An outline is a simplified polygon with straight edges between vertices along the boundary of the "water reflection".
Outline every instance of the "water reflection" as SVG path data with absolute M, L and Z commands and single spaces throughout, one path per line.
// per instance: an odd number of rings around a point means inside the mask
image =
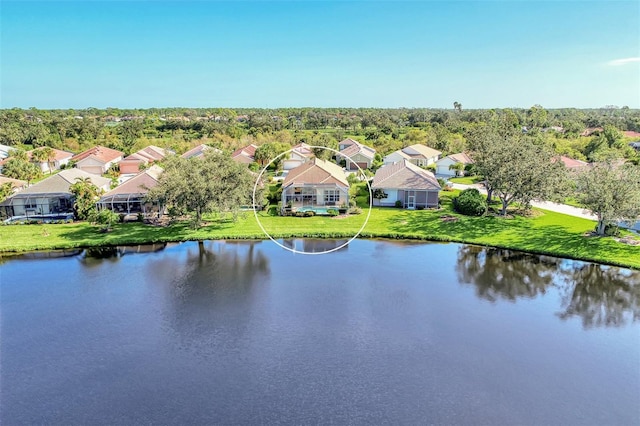
M 601 265 L 523 253 L 502 249 L 471 246 L 459 246 L 456 270 L 461 283 L 475 285 L 478 297 L 494 302 L 500 299 L 515 301 L 520 298 L 534 298 L 547 292 L 550 287 L 556 287 L 562 296 L 562 310 L 558 315 L 561 319 L 580 318 L 584 328 L 619 326 L 640 320 L 640 272 Z
M 574 317 L 580 317 L 585 328 L 608 326 L 620 326 L 640 319 L 640 272 L 615 268 L 594 264 L 575 262 L 579 264 L 561 270 L 564 285 L 561 285 L 563 311 L 558 316 L 563 319 Z
M 200 354 L 208 353 L 215 349 L 216 343 L 224 335 L 230 343 L 241 338 L 245 332 L 247 323 L 251 318 L 251 305 L 255 300 L 254 284 L 267 280 L 270 274 L 269 260 L 260 248 L 261 241 L 201 241 L 197 243 L 186 243 L 188 248 L 182 251 L 180 256 L 171 255 L 156 259 L 148 264 L 148 275 L 152 281 L 168 283 L 166 300 L 169 305 L 165 312 L 165 320 L 183 349 L 196 351 Z
M 116 262 L 124 255 L 136 253 L 151 253 L 163 250 L 167 247 L 167 243 L 157 243 L 153 244 L 136 245 L 124 246 L 108 246 L 94 247 L 85 249 L 80 259 L 83 265 L 88 267 L 99 266 L 105 260 Z
M 310 253 L 321 253 L 328 252 L 342 246 L 338 251 L 344 251 L 348 249 L 348 244 L 347 246 L 348 239 L 286 239 L 281 242 L 286 247 L 299 252 Z
M 460 282 L 466 284 L 472 284 L 476 286 L 476 293 L 478 297 L 494 302 L 500 299 L 514 301 L 518 298 L 532 298 L 545 293 L 547 288 L 553 281 L 560 259 L 495 248 L 486 248 L 474 246 L 459 246 L 456 268 Z

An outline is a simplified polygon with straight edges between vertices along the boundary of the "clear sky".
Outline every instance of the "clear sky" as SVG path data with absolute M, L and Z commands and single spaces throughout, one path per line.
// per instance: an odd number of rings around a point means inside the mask
M 135 108 L 183 106 L 188 107 L 450 107 L 458 100 L 464 108 L 527 107 L 538 104 L 547 108 L 570 107 L 587 108 L 608 105 L 640 107 L 640 1 L 632 1 L 282 1 L 199 1 L 195 2 L 127 1 L 0 1 L 0 107 L 74 108 L 97 107 Z

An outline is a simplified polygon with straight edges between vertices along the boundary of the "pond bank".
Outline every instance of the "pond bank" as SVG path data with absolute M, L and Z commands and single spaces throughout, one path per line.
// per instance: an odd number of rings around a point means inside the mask
M 516 217 L 508 219 L 495 217 L 469 217 L 458 215 L 448 209 L 411 211 L 389 208 L 373 208 L 370 218 L 360 235 L 361 238 L 379 238 L 455 242 L 510 249 L 640 269 L 640 248 L 618 242 L 611 238 L 602 238 L 585 236 L 594 228 L 595 222 L 540 209 L 535 217 Z M 200 240 L 267 239 L 253 215 L 247 214 L 234 222 L 227 219 L 207 218 L 208 224 L 198 229 L 191 229 L 188 223 L 181 222 L 165 227 L 157 227 L 136 223 L 117 224 L 110 233 L 100 233 L 96 227 L 84 222 L 49 225 L 13 225 L 0 227 L 0 253 L 11 253 L 42 250 Z M 367 214 L 349 217 L 337 221 L 331 218 L 320 217 L 304 218 L 286 218 L 259 213 L 260 222 L 273 238 L 351 238 L 362 226 Z

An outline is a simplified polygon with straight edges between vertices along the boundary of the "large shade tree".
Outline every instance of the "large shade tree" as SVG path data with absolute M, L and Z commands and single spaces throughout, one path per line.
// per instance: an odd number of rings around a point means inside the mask
M 640 167 L 629 164 L 621 164 L 615 161 L 607 161 L 593 165 L 590 169 L 579 174 L 577 178 L 577 189 L 579 201 L 597 217 L 598 223 L 596 229 L 597 235 L 604 235 L 607 226 L 622 220 L 637 220 L 640 216 Z
M 193 223 L 196 228 L 202 224 L 202 217 L 204 213 L 225 212 L 232 212 L 234 219 L 241 206 L 251 205 L 252 193 L 256 178 L 245 166 L 234 161 L 229 157 L 213 150 L 208 150 L 202 158 L 185 159 L 180 157 L 170 157 L 164 165 L 164 171 L 157 186 L 150 191 L 149 199 L 160 200 L 168 206 L 193 214 Z
M 522 133 L 500 123 L 476 128 L 468 137 L 468 141 L 477 172 L 483 177 L 487 192 L 487 202 L 490 203 L 493 196 L 497 196 L 500 200 L 502 205 L 500 213 L 506 215 L 508 207 L 514 202 L 519 202 L 528 207 L 531 201 L 537 199 L 549 200 L 558 198 L 565 187 L 565 181 L 566 173 L 561 162 L 553 161 L 554 154 L 548 148 L 528 137 Z

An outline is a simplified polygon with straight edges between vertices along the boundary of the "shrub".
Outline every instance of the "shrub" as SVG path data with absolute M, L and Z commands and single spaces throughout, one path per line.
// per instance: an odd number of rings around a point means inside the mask
M 348 214 L 353 215 L 361 214 L 362 213 L 362 209 L 359 207 L 352 207 L 348 209 Z
M 304 217 L 311 217 L 315 216 L 315 212 L 313 211 L 305 211 L 304 213 Z
M 339 213 L 340 212 L 336 209 L 328 209 L 327 212 L 328 215 L 331 216 L 337 216 Z
M 398 208 L 402 208 L 403 206 L 403 204 L 401 200 L 397 200 L 395 203 L 395 207 Z
M 462 191 L 459 196 L 453 199 L 453 206 L 456 211 L 462 214 L 472 216 L 481 216 L 486 210 L 486 201 L 484 196 L 475 188 L 470 188 Z

